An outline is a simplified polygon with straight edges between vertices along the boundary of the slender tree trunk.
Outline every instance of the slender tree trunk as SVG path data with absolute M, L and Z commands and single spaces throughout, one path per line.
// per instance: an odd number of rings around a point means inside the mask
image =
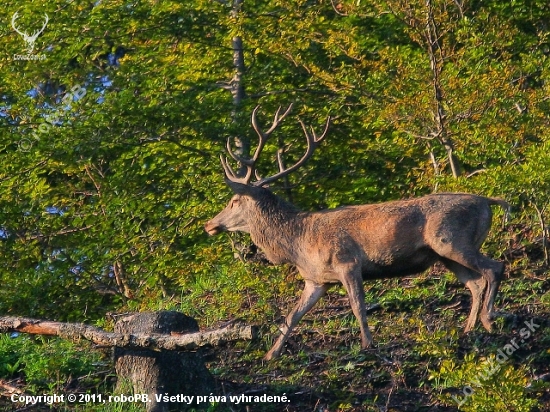
M 458 160 L 454 154 L 454 143 L 449 134 L 447 119 L 444 103 L 444 94 L 441 82 L 441 75 L 443 68 L 444 57 L 440 42 L 440 37 L 437 24 L 433 14 L 433 5 L 432 0 L 426 0 L 426 11 L 427 15 L 425 31 L 431 70 L 432 72 L 432 82 L 435 106 L 434 113 L 435 129 L 433 134 L 436 138 L 444 147 L 453 177 L 458 178 L 461 173 Z
M 117 285 L 119 290 L 126 299 L 133 299 L 134 295 L 129 285 L 124 267 L 122 263 L 118 260 L 113 263 L 113 271 Z
M 233 123 L 238 123 L 242 103 L 246 96 L 244 84 L 244 77 L 246 69 L 243 46 L 243 42 L 241 36 L 233 36 L 232 42 L 234 74 L 231 83 L 231 90 L 233 102 L 233 109 L 231 115 Z M 244 134 L 240 134 L 233 139 L 236 147 L 236 153 L 246 158 L 250 152 L 250 141 Z M 237 19 L 242 7 L 244 0 L 234 0 L 231 14 L 233 18 Z M 243 175 L 246 173 L 246 167 L 242 164 L 238 174 Z
M 232 40 L 234 75 L 231 82 L 231 90 L 233 98 L 234 108 L 233 116 L 235 117 L 244 97 L 245 99 L 245 90 L 243 80 L 246 68 L 245 63 L 242 38 L 239 36 L 235 36 Z M 232 16 L 237 18 L 240 12 L 242 6 L 243 0 L 235 0 L 233 5 Z
M 439 163 L 435 155 L 433 148 L 432 148 L 430 143 L 428 141 L 428 147 L 430 160 L 434 169 L 434 174 L 439 177 L 440 171 Z

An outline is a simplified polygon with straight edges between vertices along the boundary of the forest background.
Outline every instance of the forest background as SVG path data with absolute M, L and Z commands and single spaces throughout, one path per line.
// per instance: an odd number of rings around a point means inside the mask
M 496 307 L 527 319 L 548 319 L 550 300 L 548 228 L 550 184 L 550 7 L 547 1 L 342 0 L 298 1 L 215 0 L 171 1 L 6 1 L 0 14 L 0 314 L 82 322 L 110 328 L 106 313 L 174 308 L 198 319 L 203 328 L 237 317 L 264 326 L 262 341 L 239 347 L 251 376 L 241 377 L 229 365 L 216 364 L 220 378 L 263 383 L 261 357 L 300 289 L 300 279 L 291 267 L 276 268 L 263 263 L 245 235 L 208 237 L 202 227 L 230 198 L 219 161 L 229 137 L 244 154 L 256 143 L 249 114 L 260 103 L 259 121 L 267 125 L 278 107 L 294 103 L 293 114 L 280 126 L 259 167 L 262 175 L 273 173 L 277 150 L 282 149 L 285 163 L 296 162 L 306 144 L 298 119 L 320 131 L 328 115 L 332 118 L 328 136 L 307 165 L 272 189 L 306 211 L 406 198 L 435 192 L 460 191 L 504 198 L 513 206 L 508 222 L 499 210 L 484 252 L 507 262 L 507 275 Z M 349 329 L 350 340 L 344 346 L 358 345 L 358 328 L 349 310 L 324 323 L 322 313 L 312 314 L 315 327 L 332 336 L 333 354 L 325 354 L 324 392 L 315 392 L 314 369 L 302 376 L 286 362 L 269 367 L 282 369 L 284 384 L 309 388 L 312 405 L 320 400 L 336 410 L 373 407 L 403 403 L 414 386 L 415 405 L 457 408 L 450 396 L 465 385 L 484 359 L 517 331 L 507 317 L 499 323 L 503 341 L 478 331 L 472 338 L 458 337 L 469 299 L 461 285 L 444 270 L 436 270 L 415 279 L 378 281 L 366 286 L 368 300 L 382 303 L 382 312 L 373 314 L 376 340 L 403 338 L 417 349 L 414 359 L 388 351 L 388 357 L 403 356 L 399 369 L 358 352 L 349 360 L 338 336 Z M 86 349 L 55 341 L 3 336 L 0 342 L 0 379 L 18 379 L 28 392 L 63 386 L 88 364 L 50 366 L 31 360 L 41 349 L 72 354 Z M 548 373 L 550 336 L 545 328 L 493 385 L 478 389 L 471 399 L 495 411 L 504 395 L 491 392 L 510 387 L 516 410 L 549 407 L 550 397 L 544 385 L 533 392 L 535 377 Z M 291 359 L 315 350 L 315 337 L 304 337 Z M 96 390 L 107 381 L 96 378 L 86 390 Z M 335 290 L 327 302 L 346 298 L 341 290 Z M 15 30 L 29 34 L 42 30 L 33 43 Z M 455 304 L 461 298 L 460 311 L 440 309 Z

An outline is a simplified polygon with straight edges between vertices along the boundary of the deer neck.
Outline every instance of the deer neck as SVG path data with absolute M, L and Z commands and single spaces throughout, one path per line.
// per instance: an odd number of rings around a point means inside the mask
M 254 243 L 263 250 L 270 262 L 274 264 L 289 263 L 294 263 L 296 260 L 297 243 L 303 231 L 303 219 L 304 213 L 299 211 L 296 207 L 278 197 L 274 196 L 272 198 L 256 203 L 257 209 L 254 213 L 255 217 L 251 223 L 250 234 Z

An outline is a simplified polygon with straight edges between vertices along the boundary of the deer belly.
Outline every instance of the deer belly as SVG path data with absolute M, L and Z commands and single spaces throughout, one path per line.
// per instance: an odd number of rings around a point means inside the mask
M 405 256 L 393 256 L 389 258 L 373 260 L 369 260 L 362 266 L 362 274 L 364 279 L 377 279 L 399 277 L 420 273 L 424 271 L 434 264 L 438 260 L 439 256 L 430 249 L 419 251 L 413 255 Z

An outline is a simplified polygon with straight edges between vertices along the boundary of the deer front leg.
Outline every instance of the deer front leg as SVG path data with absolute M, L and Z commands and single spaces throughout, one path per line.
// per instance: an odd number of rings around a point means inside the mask
M 308 280 L 305 281 L 305 286 L 299 301 L 286 318 L 284 323 L 281 328 L 281 334 L 273 346 L 265 356 L 264 359 L 269 360 L 279 357 L 282 351 L 284 345 L 294 327 L 300 320 L 319 300 L 324 295 L 331 285 L 325 284 L 318 284 Z
M 345 272 L 342 276 L 342 283 L 348 294 L 351 308 L 359 323 L 361 336 L 362 348 L 365 349 L 372 345 L 373 339 L 368 326 L 367 320 L 365 298 L 361 273 L 358 269 L 352 269 Z

